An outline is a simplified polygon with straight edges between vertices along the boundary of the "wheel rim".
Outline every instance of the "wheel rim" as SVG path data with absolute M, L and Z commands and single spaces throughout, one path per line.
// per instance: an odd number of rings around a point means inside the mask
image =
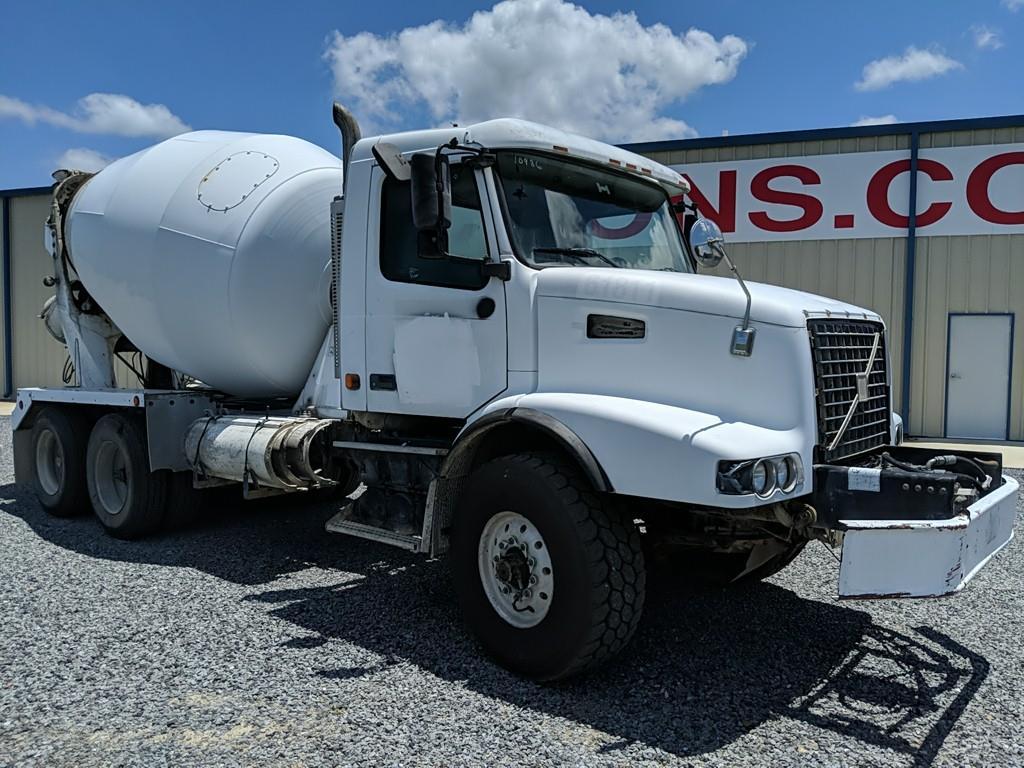
M 64 457 L 63 449 L 54 432 L 49 429 L 45 429 L 40 432 L 36 445 L 36 471 L 40 486 L 45 493 L 50 496 L 56 495 L 63 485 L 65 472 Z
M 544 619 L 550 607 L 553 596 L 553 567 L 548 547 L 536 526 L 526 517 L 510 511 L 496 513 L 485 525 L 480 537 L 478 552 L 479 573 L 484 591 L 491 605 L 503 620 L 515 627 L 526 628 L 536 626 Z
M 120 447 L 112 441 L 103 441 L 96 452 L 94 461 L 93 472 L 96 495 L 104 511 L 111 516 L 119 515 L 124 509 L 128 495 L 128 471 L 126 458 Z

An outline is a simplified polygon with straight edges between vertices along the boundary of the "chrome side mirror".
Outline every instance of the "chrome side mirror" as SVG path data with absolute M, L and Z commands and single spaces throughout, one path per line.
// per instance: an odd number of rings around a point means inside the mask
M 706 268 L 714 268 L 720 263 L 725 254 L 724 245 L 724 237 L 718 225 L 706 218 L 700 218 L 692 225 L 689 235 L 691 247 L 695 257 L 699 264 Z
M 689 236 L 692 250 L 697 262 L 705 268 L 714 268 L 724 259 L 729 269 L 737 280 L 746 298 L 746 306 L 742 324 L 734 328 L 730 346 L 731 354 L 743 357 L 751 357 L 756 331 L 750 324 L 750 316 L 752 299 L 751 295 L 734 263 L 730 259 L 724 247 L 724 237 L 718 225 L 708 219 L 700 218 L 692 225 Z

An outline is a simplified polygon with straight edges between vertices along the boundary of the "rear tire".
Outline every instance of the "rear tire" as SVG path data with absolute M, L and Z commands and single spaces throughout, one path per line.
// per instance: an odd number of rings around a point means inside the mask
M 89 438 L 86 459 L 86 477 L 89 495 L 94 511 L 104 528 L 114 537 L 125 539 L 140 538 L 158 529 L 164 519 L 167 491 L 167 471 L 150 472 L 144 429 L 139 420 L 119 413 L 105 415 L 95 423 Z
M 451 546 L 451 564 L 456 588 L 466 621 L 490 655 L 510 670 L 537 680 L 550 681 L 576 675 L 611 658 L 629 642 L 640 620 L 645 596 L 645 568 L 639 531 L 591 489 L 577 469 L 557 456 L 512 455 L 490 461 L 471 474 L 457 508 Z
M 31 431 L 32 483 L 37 498 L 41 506 L 50 514 L 57 517 L 69 517 L 83 513 L 88 510 L 85 471 L 86 437 L 88 430 L 87 422 L 81 415 L 66 408 L 48 406 L 43 408 L 36 418 Z

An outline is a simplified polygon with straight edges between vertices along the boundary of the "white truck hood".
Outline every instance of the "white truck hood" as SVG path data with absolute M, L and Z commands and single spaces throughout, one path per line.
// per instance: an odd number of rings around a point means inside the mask
M 728 317 L 743 318 L 746 299 L 736 279 L 696 274 L 608 268 L 569 267 L 544 269 L 538 276 L 536 295 L 560 298 L 595 300 L 674 309 Z M 747 281 L 747 286 L 752 296 L 751 317 L 753 321 L 791 327 L 803 327 L 808 316 L 834 315 L 881 320 L 877 313 L 837 300 L 767 284 Z

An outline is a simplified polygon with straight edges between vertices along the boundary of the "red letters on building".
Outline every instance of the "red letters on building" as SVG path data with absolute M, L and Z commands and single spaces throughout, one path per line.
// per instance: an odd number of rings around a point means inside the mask
M 1024 224 L 1024 210 L 1016 211 L 1004 211 L 994 206 L 989 195 L 989 185 L 995 172 L 1010 165 L 1024 164 L 1024 152 L 1010 152 L 991 157 L 981 162 L 971 173 L 967 183 L 966 194 L 968 205 L 977 216 L 989 222 L 1007 225 Z
M 802 209 L 803 214 L 796 219 L 780 220 L 772 219 L 765 211 L 755 211 L 748 214 L 750 221 L 757 227 L 763 230 L 773 232 L 793 232 L 813 226 L 823 215 L 823 204 L 815 197 L 799 193 L 775 190 L 770 187 L 770 182 L 777 178 L 786 176 L 795 177 L 806 185 L 821 185 L 821 179 L 817 172 L 805 166 L 789 164 L 764 169 L 755 175 L 751 182 L 751 192 L 754 197 L 762 202 L 793 206 Z
M 710 201 L 703 195 L 688 175 L 683 174 L 691 187 L 689 195 L 691 199 L 696 205 L 701 214 L 718 225 L 723 233 L 734 233 L 736 228 L 737 182 L 737 170 L 724 170 L 719 173 L 719 199 L 717 207 L 711 205 Z
M 909 217 L 894 212 L 888 202 L 888 190 L 895 177 L 910 170 L 910 159 L 892 162 L 884 166 L 876 172 L 869 182 L 867 190 L 867 206 L 872 215 L 880 222 L 892 227 L 909 228 Z M 952 181 L 954 176 L 944 164 L 926 158 L 918 158 L 918 170 L 926 174 L 934 181 Z M 952 207 L 951 202 L 935 202 L 916 217 L 916 227 L 924 227 L 939 221 Z
M 632 221 L 622 227 L 618 228 L 605 227 L 596 219 L 590 221 L 588 227 L 589 231 L 597 237 L 604 239 L 613 240 L 626 239 L 635 235 L 641 232 L 649 225 L 653 214 L 649 213 L 636 213 Z

